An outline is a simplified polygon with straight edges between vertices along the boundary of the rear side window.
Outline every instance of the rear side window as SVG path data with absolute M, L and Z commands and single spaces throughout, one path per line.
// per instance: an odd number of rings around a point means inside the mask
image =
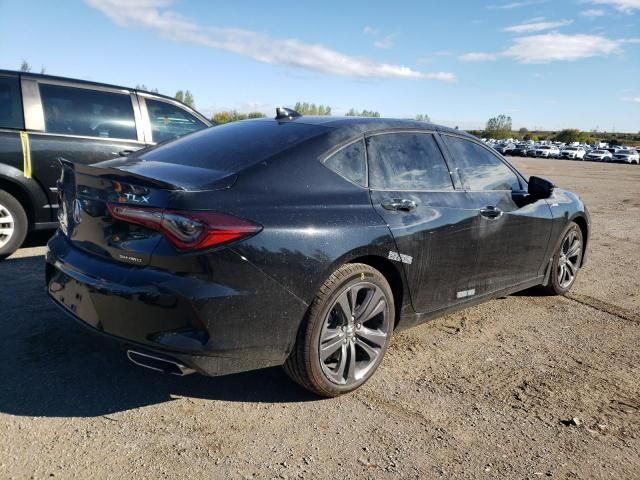
M 146 160 L 170 163 L 178 163 L 191 166 L 216 170 L 230 173 L 234 173 L 282 152 L 296 145 L 326 132 L 328 128 L 322 126 L 270 120 L 245 120 L 207 128 L 139 153 L 140 157 Z M 136 158 L 138 154 L 133 154 L 128 158 Z
M 45 120 L 45 131 L 50 133 L 121 139 L 137 140 L 137 135 L 131 98 L 129 95 L 78 88 L 46 84 L 39 85 Z
M 520 190 L 521 186 L 517 176 L 505 163 L 487 149 L 468 140 L 451 136 L 443 135 L 448 148 L 453 157 L 467 187 L 473 191 Z
M 367 139 L 367 148 L 369 163 L 369 176 L 371 188 L 390 190 L 454 190 L 450 174 L 442 154 L 432 134 L 410 133 L 378 134 Z
M 149 99 L 145 99 L 152 131 L 153 142 L 158 143 L 199 130 L 206 127 L 204 123 L 183 109 L 166 102 Z
M 24 124 L 20 88 L 18 77 L 0 75 L 0 128 L 5 128 L 20 129 L 24 128 Z
M 365 149 L 364 142 L 360 140 L 345 147 L 332 155 L 324 161 L 325 166 L 341 176 L 349 180 L 354 183 L 361 185 L 365 185 Z

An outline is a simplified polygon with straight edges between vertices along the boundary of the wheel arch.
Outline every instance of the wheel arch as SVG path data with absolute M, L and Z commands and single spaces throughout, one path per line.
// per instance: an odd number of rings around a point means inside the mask
M 35 221 L 35 209 L 28 192 L 21 184 L 13 181 L 1 175 L 0 176 L 0 190 L 4 191 L 14 197 L 21 204 L 25 211 L 30 228 Z
M 581 215 L 577 215 L 571 220 L 578 225 L 581 231 L 583 239 L 583 254 L 580 266 L 582 266 L 585 262 L 585 258 L 589 236 L 589 227 L 587 219 Z

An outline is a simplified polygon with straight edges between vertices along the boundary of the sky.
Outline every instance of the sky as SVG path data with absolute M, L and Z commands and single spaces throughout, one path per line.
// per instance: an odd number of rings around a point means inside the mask
M 198 110 L 208 115 L 220 110 L 259 111 L 272 115 L 276 106 L 293 106 L 298 100 L 331 106 L 337 116 L 353 108 L 379 111 L 385 117 L 413 118 L 417 114 L 427 114 L 435 122 L 466 129 L 483 128 L 488 118 L 501 114 L 512 116 L 514 128 L 545 129 L 578 128 L 585 130 L 640 132 L 640 0 L 603 0 L 377 1 L 320 1 L 116 0 L 0 0 L 0 69 L 17 70 L 24 58 L 38 71 L 44 67 L 49 74 L 127 86 L 142 84 L 172 96 L 180 89 L 191 90 Z

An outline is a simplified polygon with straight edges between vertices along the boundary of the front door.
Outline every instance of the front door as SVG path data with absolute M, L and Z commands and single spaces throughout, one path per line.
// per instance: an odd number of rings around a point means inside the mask
M 452 163 L 457 168 L 466 190 L 469 207 L 476 209 L 478 221 L 476 232 L 478 247 L 478 253 L 475 271 L 470 280 L 470 289 L 477 295 L 488 294 L 531 281 L 542 275 L 546 264 L 545 255 L 550 237 L 552 224 L 551 209 L 545 200 L 532 200 L 526 192 L 526 183 L 511 166 L 485 146 L 467 138 L 442 134 L 442 138 L 448 149 Z
M 468 290 L 468 280 L 473 272 L 476 258 L 476 242 L 473 232 L 477 220 L 476 211 L 465 207 L 465 191 L 455 187 L 448 167 L 434 135 L 430 133 L 408 131 L 377 134 L 367 138 L 367 146 L 371 199 L 375 209 L 389 226 L 396 242 L 397 251 L 389 253 L 389 258 L 403 264 L 409 286 L 412 303 L 415 310 L 421 313 L 432 312 L 464 301 Z

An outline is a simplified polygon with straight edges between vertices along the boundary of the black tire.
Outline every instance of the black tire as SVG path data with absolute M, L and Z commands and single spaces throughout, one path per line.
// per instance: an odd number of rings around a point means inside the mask
M 564 295 L 571 289 L 575 282 L 579 269 L 582 264 L 582 258 L 584 251 L 584 241 L 581 228 L 574 222 L 570 222 L 562 234 L 562 240 L 557 250 L 554 254 L 552 262 L 550 275 L 547 284 L 543 286 L 544 291 L 550 295 Z M 567 244 L 573 236 L 579 241 L 580 249 L 578 254 L 569 258 L 569 260 L 574 267 L 575 271 L 571 280 L 568 284 L 561 282 L 561 264 L 564 260 L 566 266 L 565 255 L 568 251 Z M 569 267 L 565 266 L 565 269 Z
M 7 229 L 12 228 L 12 233 L 8 235 L 6 234 L 0 234 L 0 260 L 4 259 L 16 251 L 23 243 L 28 230 L 28 219 L 25 211 L 20 202 L 7 192 L 0 190 L 0 229 Z M 2 223 L 2 218 L 7 219 L 6 213 L 10 214 L 11 222 Z
M 325 397 L 335 397 L 353 391 L 362 385 L 375 373 L 389 345 L 395 323 L 395 306 L 392 290 L 384 276 L 377 270 L 365 264 L 346 264 L 334 272 L 321 287 L 308 311 L 299 329 L 294 347 L 284 366 L 285 372 L 296 382 L 308 390 Z M 333 355 L 321 362 L 321 338 L 330 330 L 327 326 L 336 319 L 345 320 L 338 312 L 343 311 L 337 302 L 346 295 L 349 299 L 350 292 L 355 292 L 356 300 L 349 326 L 335 327 L 337 343 L 344 342 L 334 354 L 340 359 L 335 359 L 337 373 L 332 375 L 340 377 L 341 356 L 345 356 L 344 365 L 353 357 L 355 361 L 342 369 L 347 373 L 352 369 L 357 373 L 357 363 L 366 349 L 371 347 L 367 340 L 359 336 L 358 332 L 384 331 L 385 336 L 376 337 L 376 341 L 384 345 L 374 345 L 379 352 L 374 361 L 368 353 L 364 361 L 360 360 L 366 371 L 359 379 L 355 374 L 344 379 L 344 384 L 337 383 L 330 376 L 332 372 L 327 363 L 332 361 Z M 382 314 L 385 327 L 371 331 L 371 322 L 379 322 Z M 371 312 L 369 308 L 382 311 L 370 320 L 365 320 L 365 315 Z M 375 297 L 374 293 L 384 298 L 384 307 L 381 300 Z M 357 300 L 364 296 L 359 305 Z

